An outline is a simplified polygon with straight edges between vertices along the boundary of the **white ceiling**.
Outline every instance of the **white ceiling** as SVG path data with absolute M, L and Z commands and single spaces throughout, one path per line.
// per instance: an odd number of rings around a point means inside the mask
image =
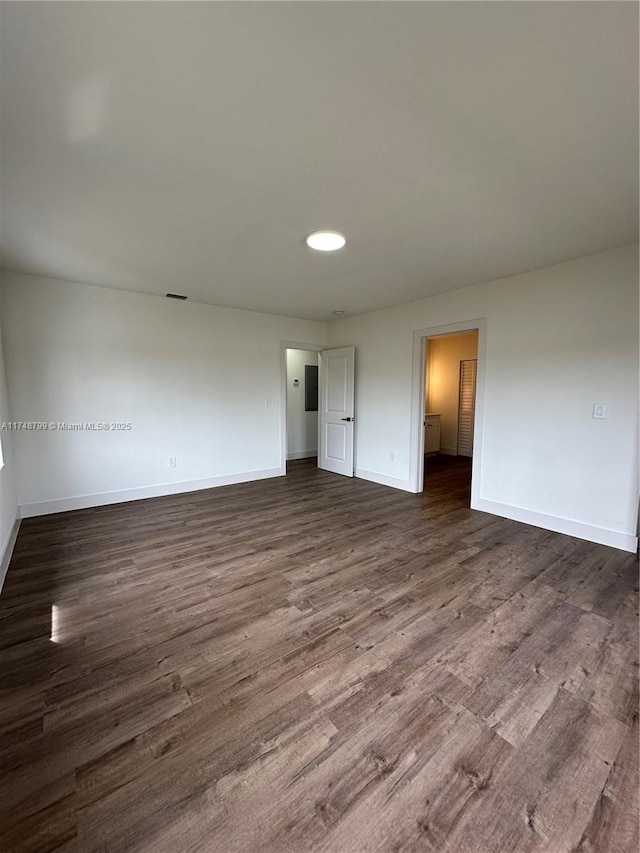
M 638 230 L 638 5 L 624 2 L 263 3 L 3 3 L 1 56 L 2 126 L 2 268 L 151 293 L 180 292 L 198 301 L 319 320 L 330 320 L 332 309 L 361 313 L 636 241 Z M 345 231 L 348 247 L 335 254 L 314 253 L 304 245 L 304 234 L 322 226 Z

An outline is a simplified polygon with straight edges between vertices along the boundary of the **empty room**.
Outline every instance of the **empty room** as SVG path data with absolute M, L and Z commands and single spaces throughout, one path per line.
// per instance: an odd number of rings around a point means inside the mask
M 638 377 L 638 4 L 634 2 L 297 2 L 18 2 L 0 2 L 0 851 L 10 853 L 636 853 L 638 849 Z

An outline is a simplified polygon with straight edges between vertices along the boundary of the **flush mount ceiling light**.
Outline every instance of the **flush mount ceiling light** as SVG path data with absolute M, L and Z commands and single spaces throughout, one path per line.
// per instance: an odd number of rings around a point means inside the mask
M 340 232 L 329 230 L 318 230 L 307 235 L 306 240 L 307 245 L 314 250 L 323 251 L 334 251 L 342 248 L 346 242 L 346 238 Z

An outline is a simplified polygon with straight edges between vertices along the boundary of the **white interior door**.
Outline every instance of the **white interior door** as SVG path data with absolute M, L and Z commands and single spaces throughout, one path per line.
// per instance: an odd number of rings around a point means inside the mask
M 352 477 L 354 469 L 354 375 L 355 353 L 354 347 L 345 347 L 321 352 L 320 365 L 319 445 L 318 467 L 331 472 Z

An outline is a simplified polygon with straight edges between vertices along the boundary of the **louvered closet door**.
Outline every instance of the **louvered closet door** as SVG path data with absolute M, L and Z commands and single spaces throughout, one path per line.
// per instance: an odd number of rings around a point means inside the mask
M 477 359 L 461 360 L 460 365 L 458 437 L 458 455 L 471 457 L 473 453 L 474 424 L 477 368 Z

